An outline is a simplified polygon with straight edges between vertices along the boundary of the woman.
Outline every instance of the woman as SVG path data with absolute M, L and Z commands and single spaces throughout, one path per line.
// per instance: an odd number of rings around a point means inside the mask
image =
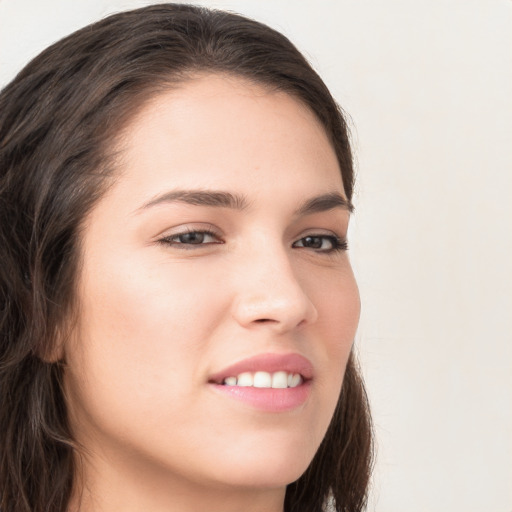
M 0 487 L 2 511 L 189 510 L 321 511 L 329 505 L 339 512 L 364 509 L 371 464 L 371 429 L 366 397 L 351 351 L 359 314 L 359 296 L 345 250 L 353 186 L 352 160 L 344 119 L 322 81 L 286 38 L 265 26 L 240 16 L 183 5 L 161 4 L 112 16 L 57 42 L 31 62 L 0 94 L 0 224 L 1 242 Z

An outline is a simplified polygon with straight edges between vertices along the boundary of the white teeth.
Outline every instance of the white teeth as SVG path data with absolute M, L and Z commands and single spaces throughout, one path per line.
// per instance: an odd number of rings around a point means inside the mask
M 287 377 L 288 377 L 287 373 L 283 371 L 275 372 L 272 376 L 272 388 L 287 388 L 288 386 L 287 381 Z
M 253 387 L 265 388 L 269 388 L 272 387 L 272 377 L 269 373 L 261 371 L 254 373 Z
M 240 373 L 237 377 L 231 376 L 224 379 L 223 384 L 230 386 L 250 387 L 283 389 L 289 387 L 291 388 L 299 386 L 303 381 L 302 376 L 299 374 L 288 373 L 284 371 L 279 371 L 272 374 L 262 371 L 258 371 L 254 373 L 248 372 Z
M 293 388 L 296 387 L 301 384 L 302 380 L 301 375 L 299 374 L 293 374 L 293 376 L 291 382 L 289 386 Z
M 236 385 L 238 386 L 245 387 L 249 387 L 253 386 L 253 376 L 250 372 L 246 372 L 241 374 L 237 377 L 237 381 Z

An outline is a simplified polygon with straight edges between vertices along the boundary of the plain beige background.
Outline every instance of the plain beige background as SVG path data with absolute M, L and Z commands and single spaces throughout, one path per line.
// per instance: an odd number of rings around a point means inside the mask
M 352 234 L 352 257 L 362 292 L 363 312 L 357 342 L 373 407 L 378 444 L 378 457 L 369 510 L 381 512 L 512 512 L 512 4 L 512 0 L 207 0 L 196 3 L 238 11 L 267 23 L 287 34 L 309 58 L 352 119 L 359 180 Z M 24 64 L 44 47 L 72 31 L 109 13 L 150 3 L 135 0 L 0 0 L 0 87 L 6 84 Z

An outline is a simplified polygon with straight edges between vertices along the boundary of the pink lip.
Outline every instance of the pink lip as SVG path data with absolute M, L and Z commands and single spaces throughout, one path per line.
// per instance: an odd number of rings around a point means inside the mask
M 214 391 L 230 398 L 240 401 L 246 405 L 259 410 L 273 413 L 289 411 L 295 409 L 305 403 L 311 391 L 311 381 L 314 372 L 312 363 L 304 357 L 297 354 L 263 354 L 241 361 L 211 376 L 208 382 Z M 294 388 L 279 389 L 230 386 L 221 384 L 225 378 L 239 375 L 244 372 L 265 371 L 271 373 L 281 370 L 287 372 L 301 374 L 304 380 L 300 385 Z

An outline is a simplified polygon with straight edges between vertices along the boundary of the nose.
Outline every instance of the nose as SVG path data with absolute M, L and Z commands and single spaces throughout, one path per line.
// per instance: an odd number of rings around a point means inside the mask
M 283 246 L 279 250 L 271 249 L 267 243 L 265 249 L 256 252 L 252 252 L 250 257 L 246 257 L 243 265 L 236 272 L 236 298 L 233 305 L 233 315 L 238 323 L 245 328 L 254 328 L 263 327 L 271 329 L 274 333 L 279 334 L 287 332 L 304 325 L 314 323 L 318 316 L 317 310 L 304 287 L 304 279 L 299 278 L 293 268 L 289 256 Z

